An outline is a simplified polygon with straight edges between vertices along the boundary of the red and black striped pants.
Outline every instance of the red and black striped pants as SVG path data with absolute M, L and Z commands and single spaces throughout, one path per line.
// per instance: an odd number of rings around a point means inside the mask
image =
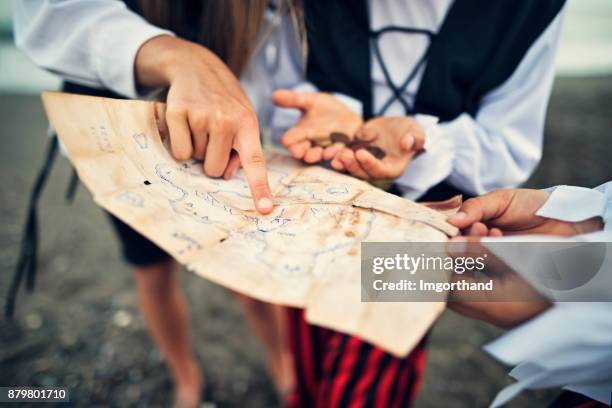
M 288 319 L 290 346 L 294 356 L 297 385 L 295 391 L 288 400 L 287 406 L 291 408 L 333 408 L 348 407 L 397 408 L 410 406 L 415 398 L 423 375 L 425 360 L 424 340 L 406 357 L 398 358 L 355 337 L 309 324 L 305 321 L 302 309 L 288 308 Z

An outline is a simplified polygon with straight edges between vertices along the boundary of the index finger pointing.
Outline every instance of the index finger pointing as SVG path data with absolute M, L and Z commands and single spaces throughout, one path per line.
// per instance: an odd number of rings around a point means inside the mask
M 234 149 L 237 151 L 249 185 L 255 205 L 258 211 L 263 214 L 267 214 L 271 212 L 273 208 L 272 196 L 268 182 L 267 169 L 264 154 L 257 134 L 243 128 L 236 137 Z

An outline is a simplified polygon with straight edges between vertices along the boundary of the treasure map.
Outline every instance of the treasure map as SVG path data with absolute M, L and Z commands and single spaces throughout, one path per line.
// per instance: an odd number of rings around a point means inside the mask
M 366 241 L 393 242 L 442 242 L 458 232 L 447 223 L 442 213 L 390 194 L 367 183 L 319 166 L 306 166 L 279 152 L 266 152 L 269 176 L 275 207 L 271 214 L 263 216 L 256 212 L 244 174 L 240 172 L 230 181 L 205 177 L 201 161 L 175 161 L 169 152 L 166 139 L 160 136 L 157 120 L 159 103 L 143 101 L 121 100 L 49 92 L 42 95 L 49 120 L 66 148 L 82 182 L 88 187 L 97 203 L 162 248 L 196 274 L 227 288 L 267 302 L 303 308 L 308 322 L 360 337 L 398 356 L 406 355 L 422 337 L 445 307 L 444 302 L 392 303 L 361 302 L 360 243 Z

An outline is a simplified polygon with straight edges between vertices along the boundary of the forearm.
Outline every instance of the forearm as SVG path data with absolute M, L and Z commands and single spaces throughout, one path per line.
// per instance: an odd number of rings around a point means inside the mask
M 66 80 L 93 87 L 108 89 L 129 97 L 139 96 L 134 74 L 134 61 L 139 48 L 150 39 L 162 35 L 173 35 L 169 31 L 163 30 L 148 23 L 141 17 L 129 10 L 122 2 L 107 0 L 55 0 L 16 0 L 15 4 L 14 17 L 15 44 L 40 67 L 48 70 Z
M 162 35 L 151 39 L 144 43 L 139 49 L 135 59 L 134 68 L 137 83 L 141 86 L 148 87 L 161 87 L 169 85 L 180 69 L 180 64 L 191 59 L 190 64 L 201 65 L 201 59 L 198 54 L 206 52 L 205 48 L 181 39 L 175 37 Z
M 441 181 L 445 180 L 460 190 L 472 194 L 481 194 L 493 189 L 518 186 L 529 177 L 539 162 L 542 152 L 544 126 L 547 106 L 554 78 L 554 59 L 560 36 L 564 12 L 561 12 L 529 50 L 511 76 L 505 83 L 483 96 L 477 114 L 464 113 L 453 120 L 439 125 L 433 136 L 427 135 L 426 152 L 413 163 L 398 183 L 408 190 L 416 188 L 421 193 Z
M 506 364 L 516 366 L 510 375 L 520 382 L 512 386 L 515 392 L 506 389 L 499 394 L 492 406 L 501 406 L 523 389 L 533 389 L 553 387 L 564 387 L 581 392 L 605 403 L 610 403 L 610 387 L 612 383 L 612 326 L 610 316 L 612 310 L 609 303 L 561 303 L 529 322 L 509 332 L 497 340 L 485 346 L 485 350 L 494 357 Z
M 232 79 L 235 83 L 235 78 L 231 75 L 226 75 L 227 68 L 221 60 L 204 46 L 176 37 L 168 35 L 162 35 L 153 38 L 144 43 L 138 50 L 134 63 L 134 71 L 138 85 L 145 87 L 160 87 L 170 85 L 174 79 L 188 71 L 201 71 L 208 72 L 222 80 Z

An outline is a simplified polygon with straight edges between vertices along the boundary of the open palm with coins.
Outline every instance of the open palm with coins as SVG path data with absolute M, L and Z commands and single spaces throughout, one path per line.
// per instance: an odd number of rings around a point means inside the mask
M 366 180 L 391 180 L 400 177 L 408 167 L 415 156 L 422 152 L 425 141 L 425 131 L 412 117 L 376 117 L 364 123 L 360 116 L 331 94 L 315 92 L 297 92 L 282 90 L 275 93 L 273 99 L 278 106 L 302 110 L 302 115 L 298 123 L 283 135 L 282 142 L 294 158 L 310 163 L 328 161 L 335 170 L 347 172 L 356 177 Z

